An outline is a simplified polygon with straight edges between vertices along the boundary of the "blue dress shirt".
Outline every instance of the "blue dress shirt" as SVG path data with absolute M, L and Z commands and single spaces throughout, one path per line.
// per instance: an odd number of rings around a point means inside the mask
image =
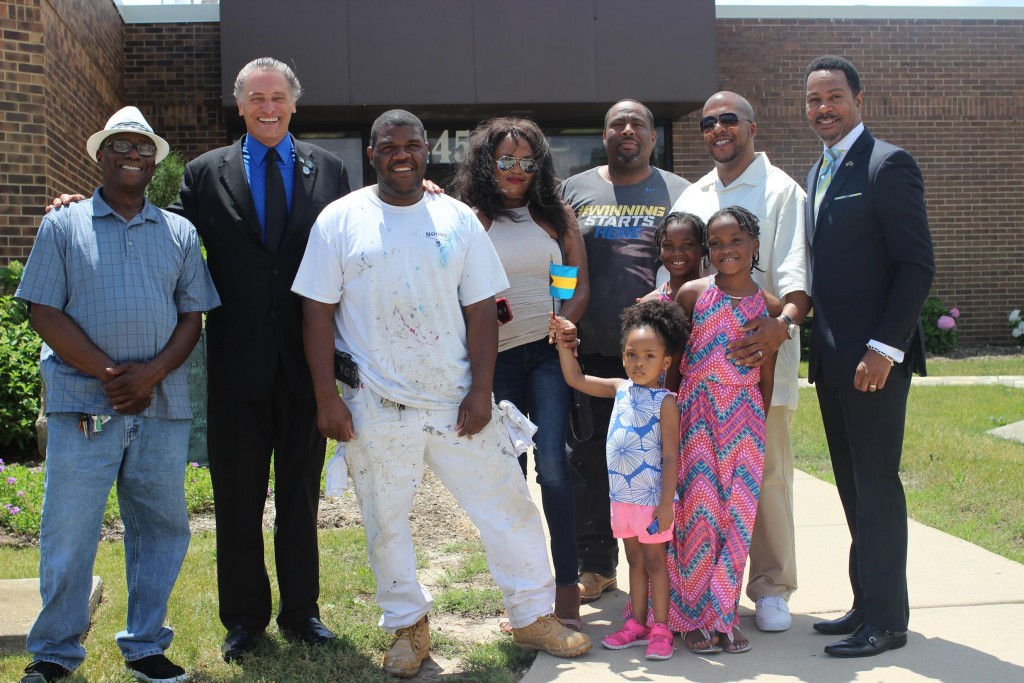
M 262 230 L 262 238 L 266 241 L 265 206 L 265 157 L 269 148 L 250 135 L 246 135 L 242 145 L 243 163 L 249 184 L 250 192 Z M 289 212 L 291 211 L 294 185 L 294 150 L 291 135 L 286 135 L 275 147 L 278 154 L 277 163 L 281 171 Z

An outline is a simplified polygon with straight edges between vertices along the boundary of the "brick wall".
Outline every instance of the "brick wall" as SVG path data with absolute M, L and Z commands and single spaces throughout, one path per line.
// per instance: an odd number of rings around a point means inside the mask
M 228 144 L 223 111 L 220 104 L 221 73 L 220 64 L 220 26 L 216 23 L 192 23 L 188 24 L 133 24 L 125 27 L 124 52 L 125 67 L 124 80 L 127 101 L 139 106 L 155 130 L 188 160 L 208 150 Z
M 820 54 L 840 54 L 851 60 L 861 73 L 864 92 L 863 119 L 874 135 L 907 149 L 915 156 L 923 172 L 937 264 L 934 292 L 948 305 L 960 307 L 960 343 L 1012 344 L 1005 318 L 1012 308 L 1024 308 L 1024 156 L 1016 152 L 1024 135 L 1024 21 L 908 20 L 855 21 L 730 19 L 717 21 L 719 88 L 741 93 L 753 103 L 758 119 L 757 148 L 801 184 L 821 145 L 805 123 L 803 71 L 809 61 Z M 696 126 L 697 112 L 673 124 L 674 171 L 695 180 L 711 168 Z
M 947 304 L 960 307 L 961 342 L 1010 344 L 1005 318 L 1011 308 L 1024 308 L 1024 278 L 1020 273 L 1024 248 L 1024 156 L 1014 152 L 1024 135 L 1024 21 L 907 20 L 777 20 L 725 19 L 717 21 L 719 87 L 743 93 L 755 107 L 759 124 L 757 147 L 801 183 L 820 146 L 804 121 L 803 67 L 818 54 L 835 53 L 849 57 L 861 70 L 865 92 L 863 118 L 876 136 L 907 148 L 916 157 L 924 174 L 938 269 L 934 290 Z M 0 0 L 3 101 L 0 105 L 0 263 L 27 256 L 44 201 L 59 189 L 90 189 L 99 181 L 94 167 L 82 154 L 85 140 L 124 102 L 138 105 L 158 132 L 187 158 L 229 142 L 220 105 L 219 25 L 214 23 L 132 25 L 125 27 L 110 0 Z M 699 112 L 673 123 L 674 171 L 694 180 L 710 168 L 696 125 Z
M 4 0 L 0 5 L 3 58 L 0 73 L 3 101 L 0 105 L 0 265 L 11 259 L 24 260 L 29 255 L 45 204 L 56 192 L 71 190 L 90 192 L 99 180 L 96 164 L 85 157 L 85 142 L 89 135 L 102 127 L 110 114 L 122 105 L 122 22 L 112 2 L 89 0 Z
M 45 104 L 48 174 L 44 199 L 71 190 L 90 195 L 101 180 L 97 162 L 88 157 L 85 147 L 88 137 L 103 128 L 108 118 L 124 105 L 123 72 L 123 23 L 113 2 L 93 0 L 42 0 L 45 80 L 46 84 Z M 33 234 L 39 222 L 36 211 Z
M 47 171 L 43 97 L 44 83 L 43 25 L 39 0 L 14 0 L 0 5 L 0 94 L 0 234 L 0 263 L 5 263 L 11 257 L 23 257 L 31 247 L 33 230 L 26 228 L 38 222 Z

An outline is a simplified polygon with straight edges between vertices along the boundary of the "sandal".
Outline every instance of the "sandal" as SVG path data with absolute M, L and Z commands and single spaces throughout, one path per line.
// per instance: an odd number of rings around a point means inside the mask
M 738 654 L 750 651 L 752 646 L 748 639 L 742 634 L 738 627 L 734 627 L 731 632 L 727 634 L 723 632 L 717 632 L 718 640 L 725 643 L 723 651 L 730 654 Z M 747 642 L 742 645 L 738 644 L 735 637 L 736 633 Z
M 722 647 L 717 644 L 718 638 L 706 629 L 702 627 L 696 630 L 686 632 L 683 636 L 683 641 L 685 645 L 692 653 L 699 654 L 716 654 L 722 652 Z M 700 640 L 695 640 L 694 635 L 699 635 Z M 701 643 L 706 643 L 702 647 Z
M 509 635 L 513 635 L 513 628 L 510 622 L 507 618 L 503 618 L 499 620 L 498 627 L 499 631 L 504 634 Z

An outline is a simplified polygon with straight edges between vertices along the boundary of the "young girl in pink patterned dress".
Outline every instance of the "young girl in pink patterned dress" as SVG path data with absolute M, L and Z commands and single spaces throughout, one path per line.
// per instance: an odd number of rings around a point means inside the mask
M 750 276 L 757 263 L 759 226 L 755 216 L 738 206 L 720 210 L 708 220 L 704 243 L 717 274 L 684 284 L 675 299 L 691 317 L 692 327 L 680 369 L 682 376 L 677 398 L 680 411 L 680 464 L 675 515 L 675 535 L 668 552 L 677 569 L 670 570 L 670 629 L 684 633 L 684 645 L 697 653 L 746 652 L 751 646 L 738 627 L 737 606 L 755 518 L 764 461 L 765 410 L 770 404 L 775 357 L 770 355 L 759 368 L 738 366 L 726 359 L 726 344 L 743 335 L 742 325 L 753 318 L 782 312 L 780 302 L 762 291 Z

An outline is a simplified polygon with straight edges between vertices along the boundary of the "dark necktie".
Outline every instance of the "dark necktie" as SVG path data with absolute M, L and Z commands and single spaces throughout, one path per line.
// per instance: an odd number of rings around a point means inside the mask
M 265 224 L 265 242 L 271 253 L 276 253 L 284 235 L 288 217 L 287 198 L 281 172 L 277 164 L 278 154 L 275 148 L 270 148 L 265 156 L 265 212 L 264 216 Z

